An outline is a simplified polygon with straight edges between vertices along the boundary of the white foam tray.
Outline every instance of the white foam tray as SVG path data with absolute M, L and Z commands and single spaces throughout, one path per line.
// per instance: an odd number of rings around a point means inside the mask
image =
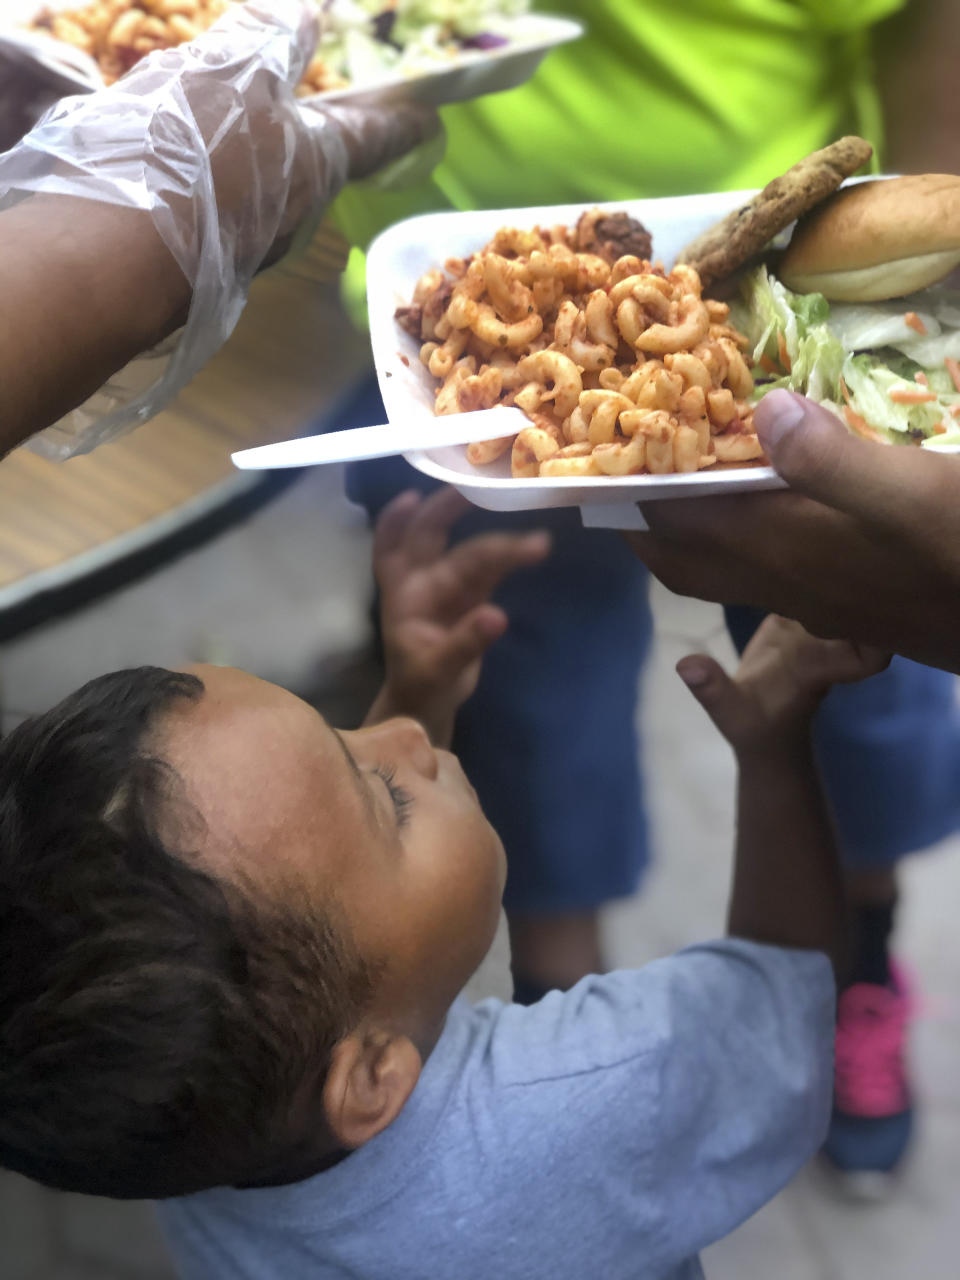
M 363 101 L 385 96 L 392 98 L 405 97 L 437 107 L 519 87 L 533 76 L 542 60 L 553 48 L 581 37 L 585 28 L 571 19 L 538 14 L 518 17 L 514 43 L 492 51 L 463 51 L 441 68 L 413 77 L 406 75 L 389 77 L 374 84 L 360 84 L 313 96 L 310 101 Z M 0 0 L 0 48 L 56 81 L 67 92 L 88 92 L 104 86 L 97 64 L 84 53 L 43 33 L 23 29 L 42 9 L 69 9 L 78 7 L 84 0 Z
M 393 316 L 398 305 L 409 303 L 419 276 L 453 256 L 465 257 L 481 248 L 503 226 L 574 224 L 584 210 L 583 204 L 427 215 L 398 224 L 381 235 L 370 249 L 368 261 L 368 293 L 373 351 L 381 392 L 391 422 L 432 415 L 436 382 L 418 360 L 419 343 L 398 327 Z M 491 510 L 510 511 L 576 506 L 584 509 L 584 523 L 609 527 L 644 527 L 635 503 L 701 495 L 713 495 L 781 488 L 784 482 L 767 466 L 710 469 L 692 474 L 659 476 L 511 479 L 509 455 L 486 467 L 472 467 L 462 446 L 404 455 L 417 470 L 454 486 L 474 504 Z M 692 238 L 755 193 L 744 191 L 609 203 L 599 207 L 626 211 L 643 222 L 652 234 L 654 256 L 671 266 L 679 250 Z
M 49 82 L 65 93 L 89 92 L 104 85 L 96 64 L 89 56 L 72 46 L 56 40 L 45 33 L 26 30 L 26 25 L 45 9 L 57 11 L 77 7 L 75 0 L 49 0 L 46 4 L 33 0 L 0 0 L 0 50 L 18 61 L 32 66 Z

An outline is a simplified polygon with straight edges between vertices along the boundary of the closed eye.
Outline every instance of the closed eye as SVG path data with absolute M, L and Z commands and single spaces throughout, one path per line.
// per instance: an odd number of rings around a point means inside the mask
M 405 827 L 409 821 L 413 800 L 412 795 L 404 788 L 395 783 L 396 771 L 396 766 L 378 765 L 374 770 L 375 775 L 381 779 L 386 787 L 394 807 L 398 829 Z

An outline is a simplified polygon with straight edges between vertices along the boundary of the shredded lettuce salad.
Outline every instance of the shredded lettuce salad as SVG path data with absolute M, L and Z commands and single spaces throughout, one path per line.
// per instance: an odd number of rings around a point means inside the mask
M 741 301 L 734 308 L 735 324 L 752 342 L 758 397 L 779 386 L 799 391 L 832 408 L 857 430 L 873 432 L 891 443 L 917 443 L 931 449 L 960 445 L 960 420 L 951 412 L 960 406 L 960 395 L 946 361 L 960 361 L 960 291 L 934 287 L 912 296 L 874 304 L 829 303 L 821 294 L 794 294 L 763 266 L 744 278 Z
M 530 0 L 340 0 L 322 0 L 321 6 L 328 24 L 317 51 L 333 72 L 352 83 L 371 84 L 398 75 L 415 75 L 434 70 L 469 51 L 485 52 L 520 40 L 537 38 L 537 20 L 528 14 Z

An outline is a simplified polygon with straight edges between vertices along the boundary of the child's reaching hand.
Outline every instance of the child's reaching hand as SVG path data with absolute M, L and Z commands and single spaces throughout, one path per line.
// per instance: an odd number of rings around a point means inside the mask
M 489 601 L 500 581 L 513 571 L 539 563 L 550 551 L 550 538 L 546 532 L 482 534 L 449 548 L 450 529 L 470 506 L 454 489 L 442 489 L 425 498 L 411 490 L 400 495 L 383 510 L 374 533 L 373 567 L 381 595 L 380 609 L 386 672 L 385 685 L 368 718 L 373 721 L 402 713 L 420 719 L 438 745 L 450 740 L 456 709 L 475 691 L 485 650 L 506 631 L 507 618 L 503 610 Z
M 809 722 L 831 685 L 858 681 L 884 670 L 889 656 L 846 641 L 815 639 L 799 623 L 769 615 L 746 648 L 736 675 L 731 679 L 714 659 L 699 654 L 681 660 L 676 669 L 738 756 L 738 804 L 735 870 L 728 917 L 729 934 L 784 947 L 824 950 L 838 974 L 843 972 L 846 943 L 843 885 L 836 845 L 814 758 Z
M 702 654 L 681 659 L 676 669 L 725 738 L 737 752 L 762 748 L 806 732 L 813 713 L 833 684 L 856 682 L 882 671 L 889 663 L 889 654 L 842 640 L 816 639 L 798 623 L 773 614 L 765 619 L 745 650 L 735 676 L 731 678 L 715 660 Z

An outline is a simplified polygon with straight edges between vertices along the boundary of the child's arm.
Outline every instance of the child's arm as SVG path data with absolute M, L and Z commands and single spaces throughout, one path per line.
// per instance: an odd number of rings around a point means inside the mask
M 844 903 L 840 871 L 831 821 L 817 771 L 810 734 L 812 715 L 832 684 L 857 681 L 884 669 L 887 657 L 844 641 L 816 640 L 797 623 L 770 616 L 746 649 L 736 676 L 731 679 L 714 660 L 699 656 L 682 660 L 677 669 L 736 753 L 739 773 L 737 846 L 728 927 L 731 935 L 782 946 L 823 950 L 837 969 L 844 965 Z
M 395 715 L 409 715 L 423 722 L 436 746 L 449 746 L 457 709 L 475 691 L 485 650 L 507 629 L 505 611 L 490 602 L 490 595 L 510 572 L 539 563 L 549 552 L 550 542 L 548 534 L 484 533 L 449 548 L 450 529 L 470 506 L 454 489 L 442 489 L 424 499 L 414 491 L 403 493 L 385 508 L 377 523 L 374 540 L 374 570 L 381 594 L 380 609 L 386 672 L 384 685 L 366 718 L 372 724 Z

